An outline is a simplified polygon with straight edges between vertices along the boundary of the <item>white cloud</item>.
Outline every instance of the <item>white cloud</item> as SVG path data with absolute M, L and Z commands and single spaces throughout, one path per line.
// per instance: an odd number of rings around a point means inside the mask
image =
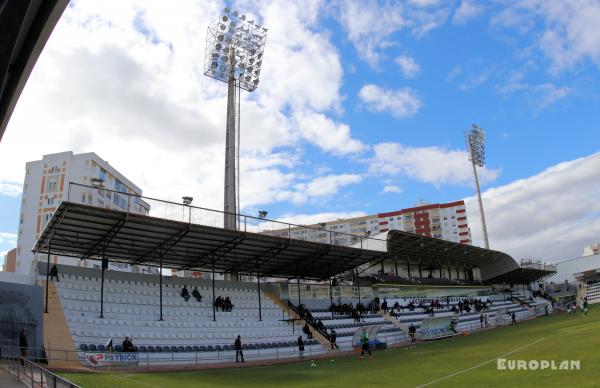
M 296 124 L 302 137 L 307 141 L 315 145 L 326 152 L 338 155 L 355 154 L 363 151 L 368 147 L 360 141 L 352 138 L 350 128 L 348 125 L 335 122 L 323 114 L 306 112 L 298 112 L 295 117 Z
M 344 186 L 361 183 L 362 179 L 360 175 L 353 174 L 325 175 L 307 179 L 300 175 L 292 172 L 288 173 L 284 173 L 275 168 L 256 168 L 246 173 L 246 179 L 257 182 L 261 182 L 261 186 L 254 184 L 245 185 L 242 180 L 241 187 L 245 189 L 243 197 L 241 195 L 243 208 L 248 208 L 269 203 L 286 201 L 295 204 L 301 204 L 315 200 L 319 200 L 338 193 Z
M 408 24 L 403 15 L 403 7 L 402 3 L 386 3 L 382 5 L 375 0 L 367 1 L 347 0 L 339 1 L 339 15 L 340 21 L 347 33 L 350 41 L 355 47 L 359 55 L 368 63 L 373 67 L 377 67 L 381 58 L 381 49 L 390 44 L 389 40 L 391 35 L 395 32 L 400 30 Z
M 329 175 L 321 177 L 318 177 L 307 183 L 299 183 L 295 185 L 296 193 L 293 194 L 292 200 L 300 202 L 304 202 L 304 198 L 309 197 L 320 197 L 334 194 L 338 192 L 340 188 L 347 185 L 360 183 L 362 180 L 362 176 L 355 174 L 342 174 L 340 175 Z
M 546 261 L 556 261 L 580 256 L 584 246 L 600 241 L 600 162 L 600 152 L 586 157 L 558 164 L 528 178 L 515 181 L 506 185 L 486 190 L 483 194 L 484 208 L 491 248 L 505 251 L 518 259 L 526 257 L 539 258 Z M 473 239 L 476 244 L 482 244 L 481 227 L 476 199 L 472 197 L 466 200 Z
M 541 111 L 550 107 L 559 101 L 571 95 L 573 91 L 572 87 L 562 86 L 558 86 L 552 83 L 530 84 L 524 81 L 525 76 L 522 72 L 516 71 L 511 71 L 508 76 L 506 81 L 502 84 L 498 86 L 498 91 L 503 94 L 508 94 L 520 92 L 524 93 L 529 96 L 537 111 Z
M 347 33 L 348 39 L 355 47 L 359 56 L 374 68 L 378 68 L 381 61 L 385 56 L 385 49 L 397 45 L 394 34 L 404 29 L 408 29 L 414 36 L 419 37 L 440 26 L 447 20 L 450 9 L 447 3 L 436 0 L 411 0 L 404 3 L 399 1 L 357 0 L 338 0 L 334 12 Z
M 453 17 L 452 21 L 454 24 L 463 25 L 467 23 L 470 20 L 479 16 L 483 11 L 483 6 L 474 2 L 470 0 L 462 0 L 461 4 L 456 10 Z
M 352 218 L 359 217 L 367 215 L 364 211 L 353 211 L 351 212 L 328 212 L 312 214 L 283 215 L 282 217 L 278 218 L 278 221 L 290 223 L 298 225 L 312 225 L 323 222 L 336 221 L 336 220 Z
M 370 160 L 369 169 L 371 173 L 382 175 L 401 175 L 413 178 L 419 181 L 433 184 L 437 186 L 444 184 L 469 185 L 472 181 L 472 168 L 468 160 L 466 151 L 445 149 L 440 147 L 411 147 L 396 143 L 381 143 L 374 146 L 375 156 Z M 500 172 L 496 170 L 485 167 L 478 170 L 479 181 L 483 184 L 496 180 Z
M 413 116 L 421 109 L 422 105 L 421 101 L 414 91 L 408 88 L 399 89 L 395 90 L 382 88 L 373 84 L 369 84 L 362 87 L 359 92 L 359 96 L 369 110 L 377 112 L 389 111 L 394 116 L 398 118 L 403 118 Z
M 418 7 L 428 7 L 432 6 L 437 5 L 440 3 L 440 0 L 408 0 L 408 3 L 414 5 Z
M 572 89 L 568 87 L 559 87 L 553 84 L 549 83 L 545 83 L 536 86 L 535 89 L 541 96 L 538 105 L 538 109 L 544 109 L 554 104 L 558 101 L 568 96 L 572 93 Z
M 491 74 L 491 70 L 484 70 L 482 72 L 470 75 L 463 81 L 459 83 L 458 88 L 462 91 L 467 91 L 475 88 L 480 86 L 486 82 L 490 78 Z
M 5 232 L 0 232 L 0 244 L 4 244 L 15 245 L 16 247 L 17 239 L 17 234 L 13 233 Z
M 385 185 L 383 189 L 382 193 L 402 193 L 403 191 L 404 190 L 400 187 L 396 185 Z
M 401 70 L 403 74 L 406 78 L 412 78 L 419 73 L 421 68 L 419 64 L 415 60 L 413 57 L 403 55 L 395 58 L 395 62 L 399 65 Z
M 40 159 L 43 154 L 72 150 L 76 153 L 94 151 L 142 188 L 147 196 L 177 200 L 184 194 L 200 198 L 198 205 L 220 209 L 222 203 L 226 102 L 226 85 L 203 75 L 206 26 L 218 16 L 222 5 L 217 2 L 180 2 L 176 8 L 161 2 L 131 0 L 118 2 L 90 1 L 73 2 L 61 18 L 41 55 L 16 108 L 0 147 L 0 163 L 4 166 L 0 193 L 16 195 L 22 184 L 25 161 Z M 258 20 L 269 28 L 260 87 L 253 94 L 242 92 L 241 110 L 242 122 L 241 135 L 242 157 L 240 193 L 243 206 L 289 199 L 289 187 L 308 179 L 289 171 L 303 162 L 298 156 L 305 139 L 318 146 L 322 151 L 342 155 L 360 152 L 366 146 L 353 138 L 349 126 L 329 119 L 326 113 L 339 110 L 343 98 L 340 93 L 343 75 L 340 56 L 328 33 L 317 25 L 325 4 L 308 0 L 290 2 L 248 2 L 244 8 L 258 15 Z M 316 128 L 300 128 L 295 118 L 297 113 L 325 124 L 328 139 L 316 139 L 311 134 L 319 133 Z M 39 136 L 42 132 L 53 136 Z
M 12 197 L 16 197 L 20 195 L 22 191 L 22 183 L 18 183 L 14 181 L 4 180 L 6 179 L 0 179 L 0 195 L 4 195 Z
M 522 33 L 528 33 L 538 20 L 543 23 L 543 31 L 538 34 L 529 34 L 535 38 L 535 44 L 552 63 L 549 71 L 556 73 L 572 67 L 586 59 L 590 60 L 600 67 L 600 29 L 597 28 L 597 24 L 600 19 L 600 2 L 593 0 L 555 0 L 551 1 L 541 0 L 522 0 L 508 3 L 509 7 L 503 10 L 492 19 L 492 26 L 516 29 Z

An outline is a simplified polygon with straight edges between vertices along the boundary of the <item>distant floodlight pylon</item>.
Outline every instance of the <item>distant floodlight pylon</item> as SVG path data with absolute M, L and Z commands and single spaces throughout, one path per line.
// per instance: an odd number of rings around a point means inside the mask
M 241 89 L 251 92 L 255 90 L 259 84 L 263 53 L 266 40 L 266 29 L 254 24 L 254 19 L 248 23 L 246 15 L 242 15 L 237 11 L 233 11 L 225 7 L 218 19 L 208 26 L 206 45 L 204 74 L 228 84 L 225 169 L 224 202 L 224 228 L 229 229 L 238 229 L 239 221 L 236 216 L 239 212 L 239 159 L 240 137 L 240 97 Z
M 485 142 L 486 138 L 485 131 L 474 123 L 470 132 L 466 130 L 465 135 L 468 157 L 468 158 L 472 165 L 476 189 L 478 197 L 478 201 L 480 212 L 485 248 L 489 250 L 489 243 L 487 230 L 483 207 L 479 183 L 476 166 L 483 168 L 485 164 Z

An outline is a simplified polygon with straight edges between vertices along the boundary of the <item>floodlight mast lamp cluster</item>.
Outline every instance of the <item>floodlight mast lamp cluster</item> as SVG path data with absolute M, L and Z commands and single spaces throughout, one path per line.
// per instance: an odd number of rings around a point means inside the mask
M 238 12 L 225 8 L 217 20 L 208 27 L 206 45 L 204 74 L 228 84 L 225 167 L 224 204 L 224 229 L 239 229 L 239 222 L 237 218 L 239 202 L 239 159 L 240 137 L 240 97 L 241 89 L 251 92 L 257 88 L 259 83 L 267 29 L 262 27 Z
M 484 130 L 475 124 L 473 124 L 471 130 L 465 133 L 468 157 L 472 165 L 480 212 L 485 248 L 489 250 L 489 243 L 487 230 L 483 207 L 479 183 L 476 166 L 484 167 L 485 163 L 485 142 L 486 136 Z

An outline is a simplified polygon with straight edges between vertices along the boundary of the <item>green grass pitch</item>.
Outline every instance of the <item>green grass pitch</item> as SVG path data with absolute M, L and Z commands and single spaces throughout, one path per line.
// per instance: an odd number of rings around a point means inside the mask
M 578 314 L 572 317 L 562 313 L 525 322 L 516 325 L 434 342 L 419 344 L 413 347 L 374 352 L 374 360 L 358 360 L 358 356 L 351 356 L 317 360 L 314 368 L 309 360 L 282 365 L 180 372 L 148 373 L 63 373 L 65 377 L 85 387 L 213 387 L 217 386 L 248 387 L 415 387 L 419 386 L 448 387 L 600 387 L 600 313 L 595 311 L 585 316 Z M 554 360 L 558 363 L 563 360 L 580 360 L 580 370 L 497 370 L 497 357 L 513 360 Z

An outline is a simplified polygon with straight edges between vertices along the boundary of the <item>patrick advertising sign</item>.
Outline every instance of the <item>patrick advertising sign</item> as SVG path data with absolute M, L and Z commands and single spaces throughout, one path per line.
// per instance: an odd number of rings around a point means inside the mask
M 137 365 L 139 360 L 137 353 L 115 353 L 95 352 L 93 353 L 86 353 L 86 360 L 90 365 L 98 367 L 102 366 L 117 365 Z

